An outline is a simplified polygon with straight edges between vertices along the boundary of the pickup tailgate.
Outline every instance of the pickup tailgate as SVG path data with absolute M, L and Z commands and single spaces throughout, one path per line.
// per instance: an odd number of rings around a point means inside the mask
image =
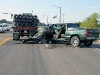
M 87 29 L 88 32 L 87 39 L 98 39 L 99 35 L 99 30 L 91 29 Z

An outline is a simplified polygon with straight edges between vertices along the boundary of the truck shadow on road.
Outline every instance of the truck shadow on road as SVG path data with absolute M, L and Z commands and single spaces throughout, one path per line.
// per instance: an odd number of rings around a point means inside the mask
M 100 44 L 93 44 L 90 46 L 85 46 L 82 44 L 81 43 L 80 48 L 96 48 L 100 49 Z
M 47 43 L 39 42 L 38 43 L 35 41 L 29 41 L 21 43 L 23 41 L 19 41 L 15 43 L 18 44 L 45 44 L 52 45 L 52 47 L 56 45 L 57 47 L 57 44 L 59 48 L 59 45 L 65 45 L 67 47 L 71 47 L 76 48 L 74 47 L 68 42 L 67 43 L 64 41 L 59 41 L 51 43 Z M 90 46 L 85 46 L 82 42 L 80 46 L 77 47 L 80 48 L 96 48 L 100 49 L 100 44 L 96 43 L 95 43 Z

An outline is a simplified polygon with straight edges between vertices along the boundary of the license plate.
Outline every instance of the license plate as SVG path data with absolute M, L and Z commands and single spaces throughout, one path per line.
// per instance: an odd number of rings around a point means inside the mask
M 27 33 L 27 31 L 24 31 L 24 33 Z

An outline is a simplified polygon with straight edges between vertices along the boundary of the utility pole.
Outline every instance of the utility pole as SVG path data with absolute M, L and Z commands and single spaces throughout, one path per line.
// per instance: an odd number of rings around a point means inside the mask
M 48 23 L 48 19 L 49 15 L 47 15 L 47 25 Z
M 60 9 L 60 17 L 59 21 L 61 24 L 61 7 L 59 7 Z
M 59 23 L 61 23 L 61 11 L 61 7 L 54 5 L 52 5 L 58 7 L 60 10 L 60 12 Z
M 67 14 L 62 14 L 63 16 L 63 24 L 64 22 L 64 16 Z
M 43 15 L 43 24 L 44 22 L 44 17 L 47 15 Z

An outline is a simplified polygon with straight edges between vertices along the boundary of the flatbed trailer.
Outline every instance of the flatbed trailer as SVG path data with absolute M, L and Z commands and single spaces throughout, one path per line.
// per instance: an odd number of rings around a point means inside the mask
M 13 40 L 20 40 L 20 37 L 25 37 L 23 36 L 32 37 L 38 32 L 38 27 L 37 26 L 33 27 L 25 27 L 19 26 L 15 26 L 11 28 L 13 28 Z
M 37 32 L 38 27 L 25 27 L 15 26 L 17 27 L 12 27 L 14 32 L 19 32 L 20 34 L 20 36 L 28 36 L 34 31 L 36 34 Z

